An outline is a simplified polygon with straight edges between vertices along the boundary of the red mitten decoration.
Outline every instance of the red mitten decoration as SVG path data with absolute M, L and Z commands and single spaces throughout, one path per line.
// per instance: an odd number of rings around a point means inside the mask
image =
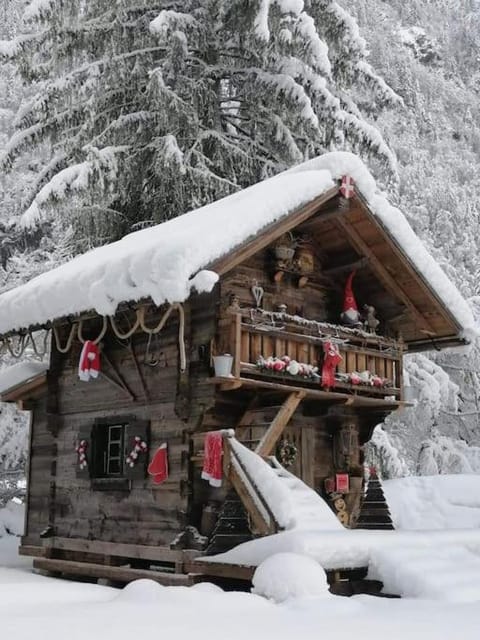
M 153 484 L 160 484 L 168 478 L 168 466 L 167 443 L 162 443 L 154 455 L 147 469 L 149 475 L 153 476 Z

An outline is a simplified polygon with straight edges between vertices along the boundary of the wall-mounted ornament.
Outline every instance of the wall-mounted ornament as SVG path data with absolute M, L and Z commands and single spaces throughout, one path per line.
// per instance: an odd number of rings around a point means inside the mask
M 88 468 L 88 464 L 87 453 L 88 444 L 86 440 L 81 440 L 76 448 L 77 458 L 77 463 L 80 470 L 84 470 Z
M 277 242 L 275 246 L 275 256 L 278 261 L 286 263 L 290 262 L 293 258 L 295 253 L 295 241 L 291 233 L 287 233 L 282 236 Z
M 140 454 L 145 454 L 148 452 L 148 448 L 147 443 L 138 435 L 134 437 L 131 447 L 131 449 L 127 455 L 125 461 L 127 465 L 131 468 L 135 466 L 138 460 Z
M 168 465 L 168 450 L 167 443 L 163 442 L 157 450 L 148 466 L 147 472 L 152 478 L 153 484 L 160 484 L 166 480 L 169 474 Z
M 257 308 L 262 306 L 261 305 L 263 300 L 264 295 L 264 291 L 263 286 L 259 285 L 257 281 L 254 281 L 253 286 L 252 284 L 251 291 Z
M 376 310 L 374 306 L 368 305 L 364 305 L 363 309 L 365 313 L 364 325 L 366 330 L 375 335 L 377 329 L 380 322 L 376 316 Z
M 311 274 L 314 270 L 314 251 L 312 243 L 308 241 L 300 241 L 297 250 L 296 248 L 294 263 L 296 268 L 301 274 L 306 275 Z
M 341 181 L 340 192 L 342 196 L 346 199 L 350 199 L 355 195 L 354 179 L 351 177 L 346 175 L 343 176 Z

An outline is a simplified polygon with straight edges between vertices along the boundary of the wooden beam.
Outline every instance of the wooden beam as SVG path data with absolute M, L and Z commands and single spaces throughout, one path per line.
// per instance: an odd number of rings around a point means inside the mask
M 186 551 L 171 549 L 169 547 L 141 545 L 74 538 L 53 537 L 44 539 L 43 546 L 50 554 L 54 549 L 113 556 L 122 557 L 132 559 L 140 559 L 161 562 L 168 562 L 177 563 L 183 560 Z
M 289 394 L 279 411 L 264 434 L 255 451 L 258 455 L 263 456 L 271 455 L 277 442 L 295 411 L 301 402 L 306 396 L 306 392 L 302 390 Z
M 18 549 L 19 555 L 31 557 L 41 557 L 45 556 L 46 550 L 41 546 L 31 545 L 27 545 L 21 544 Z
M 127 583 L 138 579 L 145 578 L 153 580 L 165 586 L 189 586 L 197 580 L 194 576 L 183 574 L 163 572 L 152 570 L 135 569 L 128 567 L 122 567 L 91 563 L 53 559 L 36 558 L 33 562 L 33 568 L 42 571 L 59 573 L 74 576 L 84 576 L 96 579 L 102 578 Z
M 326 276 L 337 275 L 341 274 L 345 272 L 349 272 L 354 270 L 357 271 L 369 265 L 369 261 L 368 257 L 363 257 L 355 261 L 345 264 L 340 265 L 326 269 L 323 269 L 321 273 Z
M 276 532 L 277 528 L 277 524 L 267 505 L 265 505 L 263 498 L 258 493 L 257 489 L 230 445 L 229 438 L 224 438 L 224 451 L 223 462 L 224 474 L 228 479 L 237 493 L 250 517 L 255 532 L 261 535 L 268 535 Z M 263 511 L 259 505 L 264 507 Z
M 259 379 L 243 377 L 235 381 L 235 386 L 223 388 L 223 382 L 228 383 L 228 378 L 218 378 L 212 377 L 207 381 L 212 384 L 219 384 L 221 390 L 226 391 L 236 390 L 241 387 L 246 388 L 262 390 L 273 392 L 295 392 L 300 390 L 305 392 L 305 398 L 310 400 L 333 403 L 347 404 L 354 406 L 365 406 L 385 408 L 385 410 L 393 410 L 401 406 L 411 406 L 410 404 L 396 400 L 386 400 L 382 397 L 373 397 L 356 393 L 349 393 L 337 391 L 324 391 L 317 389 L 302 387 Z M 385 389 L 378 389 L 376 393 L 382 393 L 386 396 L 391 395 L 396 395 L 401 391 L 397 388 L 386 387 Z M 338 382 L 338 388 L 347 387 Z
M 240 313 L 236 313 L 234 317 L 234 325 L 233 329 L 234 333 L 234 342 L 233 340 L 234 348 L 233 374 L 236 378 L 240 377 L 241 363 L 241 339 L 242 317 Z
M 250 515 L 255 532 L 261 535 L 268 535 L 274 533 L 274 529 L 271 523 L 266 521 L 250 492 L 239 474 L 234 468 L 234 463 L 232 462 L 231 468 L 229 476 L 229 480 L 237 493 L 242 503 L 249 515 Z
M 187 564 L 186 567 L 188 573 L 195 574 L 199 574 L 205 576 L 210 576 L 234 579 L 251 581 L 252 577 L 257 567 L 246 565 L 239 565 L 210 561 L 205 561 L 201 558 L 199 559 Z
M 420 328 L 433 331 L 433 327 L 428 322 L 423 315 L 412 302 L 408 295 L 390 274 L 381 261 L 370 248 L 353 227 L 345 220 L 341 218 L 337 218 L 336 223 L 339 227 L 349 238 L 357 251 L 367 257 L 370 263 L 376 272 L 379 278 L 390 293 L 395 298 L 400 298 L 403 303 L 412 313 L 418 322 Z
M 437 308 L 439 313 L 446 321 L 451 323 L 458 332 L 462 331 L 462 327 L 458 325 L 456 318 L 451 314 L 450 309 L 446 307 L 444 302 L 432 288 L 423 275 L 413 263 L 402 247 L 398 243 L 395 238 L 380 218 L 372 213 L 366 201 L 361 193 L 357 192 L 355 198 L 362 206 L 366 212 L 369 220 L 382 230 L 385 235 L 393 253 L 406 264 L 408 270 L 417 283 L 421 286 L 432 303 L 437 303 Z M 465 344 L 460 341 L 456 346 L 460 344 Z
M 221 276 L 252 256 L 266 246 L 281 236 L 307 220 L 318 211 L 319 207 L 332 198 L 337 195 L 339 187 L 335 186 L 309 203 L 277 221 L 269 225 L 259 232 L 254 239 L 249 239 L 234 251 L 215 261 L 204 268 L 215 272 Z

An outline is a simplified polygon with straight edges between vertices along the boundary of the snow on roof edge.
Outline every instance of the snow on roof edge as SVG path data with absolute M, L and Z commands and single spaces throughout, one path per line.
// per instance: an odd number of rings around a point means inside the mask
M 246 242 L 254 235 L 325 193 L 344 175 L 351 176 L 369 208 L 391 235 L 461 328 L 461 336 L 470 341 L 479 333 L 471 308 L 416 235 L 400 210 L 392 206 L 377 188 L 375 181 L 363 162 L 354 154 L 346 152 L 332 152 L 298 165 L 281 174 L 164 223 L 128 235 L 116 242 L 92 250 L 1 295 L 0 334 L 36 325 L 41 325 L 58 318 L 93 310 L 102 315 L 112 315 L 120 303 L 150 298 L 158 305 L 168 302 L 182 302 L 188 298 L 193 288 L 199 292 L 212 290 L 219 276 L 204 268 Z
M 49 367 L 48 363 L 44 362 L 28 361 L 24 362 L 20 362 L 10 366 L 0 369 L 0 397 L 9 392 L 25 384 L 41 375 L 45 374 Z

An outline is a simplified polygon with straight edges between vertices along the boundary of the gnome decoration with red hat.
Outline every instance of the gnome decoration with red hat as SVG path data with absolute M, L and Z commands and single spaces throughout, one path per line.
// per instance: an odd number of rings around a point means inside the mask
M 344 296 L 343 312 L 341 314 L 340 319 L 343 325 L 354 327 L 359 327 L 362 325 L 361 320 L 361 316 L 357 306 L 352 287 L 352 282 L 356 271 L 352 271 L 348 277 L 345 287 Z

